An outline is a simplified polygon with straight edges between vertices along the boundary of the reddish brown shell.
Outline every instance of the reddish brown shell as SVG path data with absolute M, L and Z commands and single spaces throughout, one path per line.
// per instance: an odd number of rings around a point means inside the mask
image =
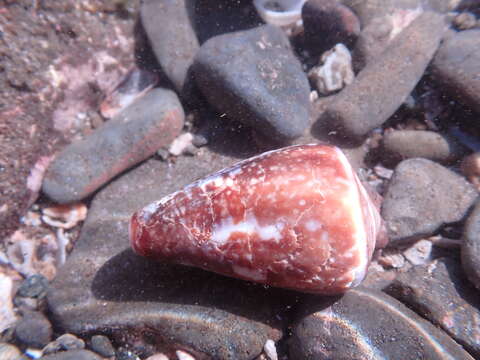
M 325 145 L 301 145 L 275 150 L 244 161 L 196 182 L 136 212 L 131 219 L 130 234 L 132 247 L 138 254 L 157 259 L 198 267 L 225 275 L 275 286 L 309 292 L 328 294 L 340 293 L 360 283 L 364 277 L 375 246 L 375 241 L 382 229 L 382 223 L 378 210 L 340 149 Z

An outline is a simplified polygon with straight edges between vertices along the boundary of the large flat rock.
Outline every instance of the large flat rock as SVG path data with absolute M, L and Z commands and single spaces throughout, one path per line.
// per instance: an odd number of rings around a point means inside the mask
M 452 258 L 443 258 L 422 266 L 416 266 L 404 273 L 400 274 L 386 290 L 390 294 L 421 314 L 436 325 L 440 327 L 454 339 L 461 344 L 474 356 L 478 359 L 480 355 L 480 304 L 478 291 L 468 282 L 459 263 Z
M 308 300 L 301 306 L 299 311 L 301 315 L 293 328 L 293 334 L 290 341 L 290 359 L 301 360 L 329 360 L 333 359 L 352 360 L 382 359 L 401 360 L 435 359 L 439 360 L 456 359 L 472 359 L 466 351 L 442 331 L 423 319 L 405 306 L 393 298 L 377 290 L 371 290 L 360 287 L 349 291 L 341 298 L 329 303 L 320 301 L 314 298 Z

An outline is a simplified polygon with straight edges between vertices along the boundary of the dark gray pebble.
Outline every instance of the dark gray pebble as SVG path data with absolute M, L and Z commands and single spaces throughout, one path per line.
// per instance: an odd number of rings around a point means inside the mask
M 91 339 L 91 343 L 90 345 L 92 350 L 104 357 L 110 357 L 115 355 L 115 350 L 111 342 L 108 337 L 101 335 L 94 335 Z
M 452 96 L 472 107 L 476 111 L 480 113 L 480 29 L 474 29 L 459 32 L 447 38 L 437 52 L 432 63 L 432 68 L 438 80 L 443 84 L 446 90 L 449 90 Z
M 445 331 L 468 350 L 476 358 L 480 358 L 480 306 L 479 293 L 467 280 L 458 261 L 450 258 L 442 258 L 422 266 L 416 266 L 404 273 L 399 274 L 390 287 L 386 289 L 388 293 L 402 301 Z
M 90 351 L 86 350 L 71 350 L 69 351 L 63 351 L 56 353 L 47 355 L 40 358 L 40 360 L 103 360 L 103 358 L 96 354 Z
M 289 346 L 291 359 L 326 360 L 337 359 L 348 360 L 371 359 L 410 360 L 426 359 L 433 360 L 462 359 L 473 359 L 467 352 L 446 334 L 393 298 L 379 291 L 358 288 L 349 291 L 339 299 L 332 299 L 329 303 L 320 299 L 313 299 L 299 310 L 307 315 L 298 320 L 294 327 Z
M 385 193 L 381 212 L 386 224 L 390 242 L 408 241 L 431 235 L 444 224 L 456 222 L 462 220 L 477 197 L 477 192 L 474 187 L 461 176 L 446 168 L 436 163 L 426 159 L 415 158 L 402 161 L 396 168 Z
M 17 295 L 22 297 L 39 298 L 43 298 L 46 294 L 47 289 L 49 284 L 48 280 L 43 276 L 39 274 L 35 274 L 26 278 L 20 285 L 17 292 Z
M 441 40 L 445 25 L 443 16 L 432 12 L 425 12 L 419 16 L 393 40 L 387 49 L 373 62 L 369 64 L 359 73 L 354 82 L 337 95 L 331 97 L 325 108 L 319 115 L 316 127 L 322 131 L 337 131 L 338 137 L 345 137 L 356 143 L 361 142 L 372 129 L 381 125 L 395 113 L 409 95 L 423 75 L 426 68 L 437 48 Z
M 266 25 L 254 29 L 217 36 L 203 44 L 195 59 L 193 67 L 196 82 L 208 101 L 218 112 L 258 130 L 273 141 L 288 141 L 301 136 L 309 125 L 310 88 L 308 80 L 299 62 L 292 53 L 288 39 L 282 30 L 274 26 Z
M 181 131 L 184 121 L 184 112 L 177 96 L 170 90 L 155 88 L 129 106 L 82 141 L 72 143 L 60 152 L 48 168 L 42 187 L 43 192 L 53 200 L 60 203 L 67 203 L 80 200 L 88 196 L 118 174 L 144 160 L 155 153 L 160 147 L 168 145 Z
M 451 162 L 461 157 L 465 152 L 458 143 L 455 142 L 450 138 L 437 132 L 420 130 L 398 130 L 385 133 L 383 139 L 383 146 L 386 151 L 386 156 L 391 160 L 397 162 L 404 159 L 417 157 L 445 163 Z
M 53 341 L 46 345 L 43 350 L 44 354 L 54 353 L 55 352 L 67 350 L 74 350 L 81 349 L 85 348 L 85 344 L 83 340 L 78 338 L 72 334 L 63 334 Z
M 38 349 L 42 348 L 50 342 L 52 335 L 52 327 L 50 321 L 41 312 L 26 312 L 16 325 L 15 330 L 15 334 L 18 341 L 26 346 Z
M 198 41 L 189 17 L 191 2 L 187 0 L 146 0 L 142 2 L 140 10 L 141 21 L 150 42 L 150 44 L 160 66 L 179 92 L 183 91 L 187 79 L 188 70 L 199 47 Z
M 461 251 L 462 259 L 462 265 L 466 275 L 475 286 L 480 290 L 480 203 L 477 203 L 474 209 L 468 218 L 465 224 L 464 231 L 463 242 Z

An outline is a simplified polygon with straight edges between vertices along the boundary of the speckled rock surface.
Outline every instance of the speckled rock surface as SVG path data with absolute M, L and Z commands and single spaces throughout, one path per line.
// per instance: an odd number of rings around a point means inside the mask
M 290 359 L 315 360 L 340 359 L 344 360 L 375 359 L 407 360 L 428 359 L 434 360 L 461 359 L 473 359 L 466 351 L 443 332 L 425 320 L 393 298 L 378 291 L 359 288 L 350 291 L 331 305 L 327 302 L 316 299 L 304 305 L 301 311 L 307 315 L 300 318 L 294 327 L 292 337 L 290 341 Z
M 474 29 L 459 32 L 445 40 L 436 55 L 432 64 L 433 70 L 439 81 L 450 90 L 451 95 L 471 106 L 475 111 L 480 112 L 480 29 Z
M 472 185 L 459 175 L 438 164 L 426 159 L 416 158 L 402 161 L 396 168 L 386 192 L 382 206 L 382 214 L 387 226 L 390 242 L 397 242 L 417 239 L 432 234 L 443 224 L 459 221 L 465 216 L 477 197 L 477 192 Z
M 140 10 L 141 21 L 147 35 L 153 51 L 162 69 L 178 91 L 182 91 L 186 82 L 188 70 L 192 63 L 195 55 L 199 48 L 198 40 L 194 31 L 189 14 L 192 10 L 193 4 L 190 0 L 147 0 L 142 2 Z
M 397 298 L 440 327 L 461 344 L 477 359 L 480 355 L 480 308 L 479 293 L 467 280 L 459 263 L 453 259 L 442 258 L 426 265 L 414 267 L 407 272 L 399 275 L 386 291 Z
M 179 346 L 194 354 L 224 359 L 250 359 L 259 354 L 267 338 L 278 340 L 282 334 L 280 321 L 276 316 L 283 309 L 289 293 L 223 277 L 197 269 L 154 262 L 136 255 L 130 249 L 128 238 L 128 223 L 131 215 L 134 211 L 195 180 L 234 161 L 231 156 L 220 155 L 205 149 L 204 153 L 195 157 L 179 157 L 174 166 L 157 160 L 151 160 L 115 181 L 99 193 L 93 201 L 88 218 L 74 251 L 63 269 L 53 282 L 47 297 L 53 317 L 58 325 L 70 332 L 78 334 L 93 332 L 98 335 L 104 329 L 111 329 L 113 340 L 120 344 L 129 344 L 135 348 L 139 346 L 145 355 L 172 350 Z M 228 147 L 234 146 L 230 140 Z
M 118 174 L 144 160 L 155 153 L 160 147 L 168 144 L 180 133 L 184 120 L 183 108 L 173 91 L 157 88 L 142 97 L 82 141 L 73 143 L 64 149 L 55 159 L 49 167 L 42 186 L 43 192 L 53 200 L 60 203 L 66 203 L 80 200 L 88 196 Z
M 203 44 L 195 59 L 193 67 L 196 82 L 209 103 L 221 114 L 225 113 L 229 117 L 256 129 L 272 140 L 277 141 L 287 141 L 301 136 L 309 124 L 309 100 L 310 86 L 299 62 L 293 54 L 286 36 L 281 29 L 267 25 L 255 29 L 222 35 L 212 38 Z
M 477 203 L 471 214 L 469 216 L 465 224 L 461 255 L 462 265 L 466 275 L 475 286 L 480 290 L 480 203 Z
M 401 32 L 377 60 L 367 65 L 358 75 L 353 83 L 329 101 L 325 110 L 318 113 L 317 127 L 337 131 L 339 137 L 348 137 L 354 142 L 360 142 L 368 132 L 384 123 L 401 105 L 419 81 L 438 46 L 445 27 L 443 16 L 432 12 L 427 12 L 420 15 L 405 29 Z

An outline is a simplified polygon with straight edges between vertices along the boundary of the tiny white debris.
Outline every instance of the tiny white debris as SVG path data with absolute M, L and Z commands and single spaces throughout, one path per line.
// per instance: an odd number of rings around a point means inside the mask
M 317 90 L 323 95 L 327 95 L 342 89 L 346 85 L 351 84 L 354 80 L 354 74 L 352 68 L 352 59 L 348 49 L 344 44 L 339 43 L 332 49 L 324 53 L 321 58 L 322 65 L 315 67 L 309 72 L 309 76 L 317 86 Z
M 170 154 L 174 156 L 178 156 L 184 153 L 189 147 L 193 147 L 194 145 L 192 143 L 194 137 L 192 133 L 187 132 L 180 135 L 172 142 L 168 150 Z
M 70 242 L 69 238 L 65 235 L 64 231 L 62 228 L 58 228 L 56 233 L 58 242 L 57 263 L 58 265 L 62 265 L 66 262 L 67 252 L 67 246 L 68 246 Z
M 307 202 L 303 199 L 299 201 L 299 205 L 302 206 L 304 206 L 306 203 Z
M 178 360 L 195 360 L 195 358 L 191 355 L 186 352 L 179 350 L 177 350 L 176 353 Z
M 427 263 L 431 261 L 432 246 L 432 242 L 426 239 L 422 239 L 417 242 L 408 249 L 404 251 L 404 255 L 407 260 L 414 265 L 422 265 Z
M 267 356 L 269 360 L 278 360 L 278 357 L 276 349 L 275 343 L 273 340 L 269 339 L 265 342 L 264 349 L 264 351 Z

